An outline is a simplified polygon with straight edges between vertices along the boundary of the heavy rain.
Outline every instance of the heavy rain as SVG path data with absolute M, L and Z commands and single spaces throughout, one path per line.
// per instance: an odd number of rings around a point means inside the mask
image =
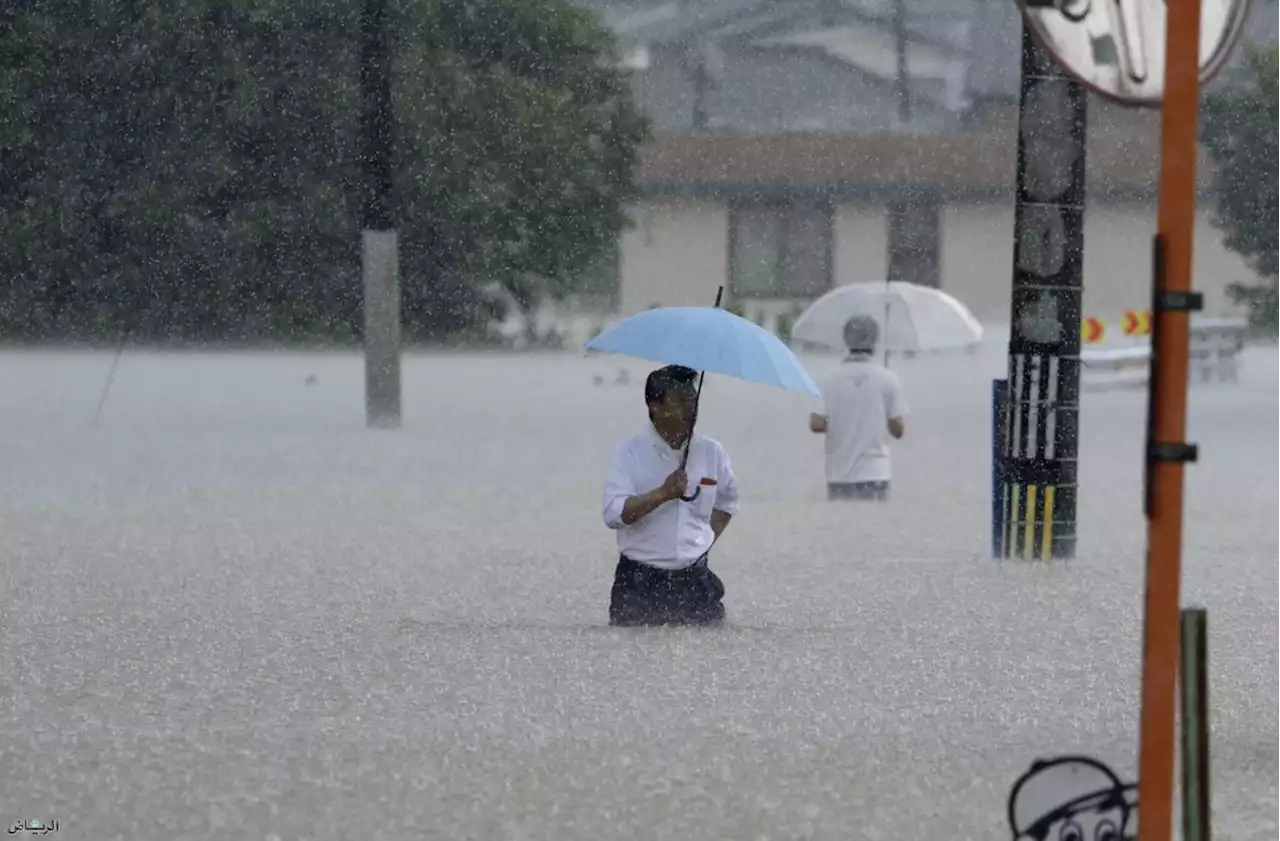
M 1161 110 L 1117 101 L 1096 80 L 1061 77 L 1087 121 L 1055 113 L 1024 84 L 1023 10 L 1012 0 L 323 0 L 295 5 L 271 0 L 17 0 L 0 5 L 0 826 L 10 833 L 93 839 L 1009 839 L 1116 840 L 1136 837 L 1136 808 L 1121 831 L 1014 808 L 1015 783 L 1041 758 L 1085 756 L 1138 783 L 1148 522 L 1144 515 Z M 1180 604 L 1207 610 L 1209 779 L 1213 835 L 1232 841 L 1277 838 L 1280 461 L 1276 276 L 1277 2 L 1254 0 L 1240 11 L 1238 41 L 1202 87 L 1190 279 L 1204 306 L 1191 316 L 1187 436 L 1200 453 L 1184 470 Z M 693 496 L 668 495 L 636 520 L 608 500 L 627 441 L 658 451 L 672 417 L 719 443 L 728 459 L 699 473 L 701 437 L 684 449 Z M 626 562 L 670 583 L 701 562 L 723 586 L 723 620 L 622 627 L 614 611 Z M 1028 225 L 1031 187 L 1061 155 L 1019 156 L 1019 125 L 1027 147 L 1069 137 L 1083 155 L 1061 190 L 1081 190 L 1061 261 Z M 649 337 L 688 351 L 728 324 L 743 355 L 724 364 L 610 351 L 624 327 L 697 307 L 707 335 Z M 879 473 L 844 469 L 841 400 L 863 412 L 866 390 L 838 391 L 852 369 L 887 385 L 872 437 Z M 992 381 L 1017 382 L 1039 353 L 1054 360 L 1027 381 L 1051 394 L 1028 427 L 1001 426 Z M 690 416 L 646 384 L 666 361 L 707 371 Z M 876 302 L 851 318 L 820 311 L 841 288 Z M 1033 483 L 1003 436 L 1039 436 Z M 1179 766 L 1172 805 L 1179 838 L 1188 778 Z M 747 370 L 748 336 L 773 368 Z M 1088 17 L 1088 3 L 1059 3 L 1046 13 Z M 1083 294 L 1041 295 L 1051 275 Z M 652 565 L 618 556 L 676 547 Z M 1078 371 L 1078 435 L 1066 420 Z

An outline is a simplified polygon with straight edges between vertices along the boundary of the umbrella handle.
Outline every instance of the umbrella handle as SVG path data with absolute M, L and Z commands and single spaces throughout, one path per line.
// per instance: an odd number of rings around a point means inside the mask
M 701 490 L 701 484 L 695 487 L 695 492 L 690 496 L 681 496 L 680 500 L 687 502 L 694 502 L 699 498 Z

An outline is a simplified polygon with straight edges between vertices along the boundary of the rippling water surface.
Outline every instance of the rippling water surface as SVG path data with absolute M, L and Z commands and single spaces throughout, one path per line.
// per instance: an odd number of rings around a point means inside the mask
M 605 620 L 614 546 L 598 515 L 599 484 L 612 445 L 643 423 L 643 362 L 567 355 L 419 355 L 405 360 L 405 426 L 396 432 L 364 429 L 361 360 L 354 354 L 125 354 L 99 427 L 90 424 L 111 356 L 78 352 L 0 353 L 0 822 L 59 819 L 61 839 L 849 839 L 1003 838 L 1007 788 L 1036 755 L 1081 750 L 1135 774 L 1144 535 L 1140 490 L 1145 393 L 1088 393 L 1083 408 L 1080 557 L 1068 565 L 989 561 L 989 379 L 1003 368 L 998 345 L 977 355 L 906 360 L 899 365 L 914 412 L 896 458 L 894 498 L 887 506 L 828 504 L 821 480 L 821 442 L 806 431 L 807 398 L 709 377 L 701 428 L 727 445 L 742 485 L 742 509 L 712 561 L 729 588 L 730 626 L 717 631 L 608 629 Z M 1189 468 L 1183 601 L 1209 608 L 1216 839 L 1277 838 L 1277 365 L 1275 348 L 1249 350 L 1240 384 L 1196 387 L 1189 422 L 1203 460 Z

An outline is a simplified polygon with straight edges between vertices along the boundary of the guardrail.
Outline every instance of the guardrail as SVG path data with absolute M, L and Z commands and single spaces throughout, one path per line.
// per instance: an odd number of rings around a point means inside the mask
M 1237 318 L 1192 318 L 1189 378 L 1193 381 L 1236 381 L 1240 359 L 1248 329 L 1247 321 Z M 1109 388 L 1146 387 L 1150 374 L 1151 345 L 1147 342 L 1111 347 L 1083 346 L 1081 353 L 1082 366 L 1081 389 L 1098 390 Z M 1013 547 L 1005 545 L 1010 500 L 1005 498 L 1001 462 L 1005 426 L 1008 416 L 1006 380 L 999 379 L 992 382 L 991 409 L 991 551 L 994 558 L 1007 557 Z
M 1234 382 L 1238 378 L 1240 353 L 1243 349 L 1247 332 L 1247 322 L 1241 318 L 1192 318 L 1190 335 L 1190 376 L 1194 382 Z M 1082 370 L 1081 387 L 1096 390 L 1112 388 L 1144 387 L 1148 381 L 1151 349 L 1149 341 L 1145 343 L 1106 347 L 1084 346 L 1081 352 Z
M 1238 377 L 1240 356 L 1244 346 L 1248 328 L 1247 320 L 1240 318 L 1211 318 L 1197 319 L 1193 318 L 1191 324 L 1191 371 L 1202 380 L 1236 381 Z

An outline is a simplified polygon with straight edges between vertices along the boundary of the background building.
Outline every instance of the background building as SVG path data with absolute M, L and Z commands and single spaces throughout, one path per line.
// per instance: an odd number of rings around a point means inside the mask
M 644 193 L 614 258 L 603 262 L 595 282 L 601 300 L 624 316 L 654 304 L 710 303 L 720 283 L 750 314 L 770 315 L 811 299 L 836 284 L 897 279 L 939 286 L 960 298 L 984 321 L 1007 321 L 1012 253 L 1012 204 L 1021 16 L 1011 0 L 584 0 L 613 28 L 635 73 L 638 99 L 654 122 L 655 140 L 643 151 L 640 177 Z M 1090 109 L 1085 274 L 1086 313 L 1105 317 L 1148 304 L 1158 162 L 1159 112 L 1117 108 L 1093 96 Z M 1226 285 L 1250 272 L 1209 224 L 1209 202 L 1204 203 L 1195 246 L 1195 282 L 1206 294 L 1208 311 L 1227 312 Z M 1276 0 L 1255 0 L 1245 40 L 1274 44 L 1277 30 Z M 1208 161 L 1201 160 L 1201 184 L 1207 186 Z

